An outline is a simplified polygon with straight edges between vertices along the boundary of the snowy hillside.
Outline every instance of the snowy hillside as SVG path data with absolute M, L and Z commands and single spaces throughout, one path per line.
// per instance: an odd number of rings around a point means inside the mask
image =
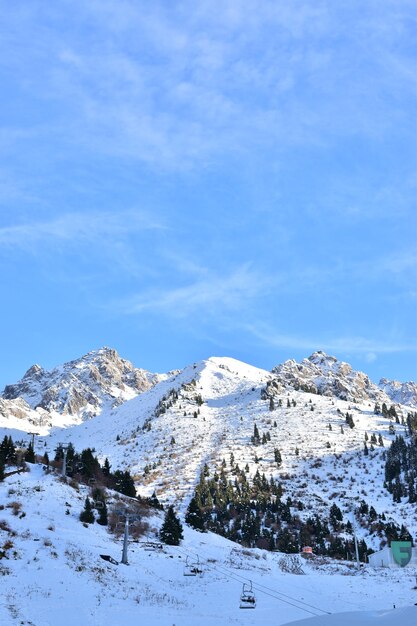
M 217 626 L 232 625 L 275 626 L 318 615 L 324 620 L 313 624 L 342 624 L 336 612 L 366 611 L 367 623 L 374 624 L 411 626 L 415 621 L 415 571 L 375 570 L 367 566 L 359 570 L 355 566 L 322 559 L 308 562 L 299 557 L 246 549 L 210 533 L 202 534 L 186 527 L 181 546 L 164 546 L 162 551 L 147 551 L 142 543 L 130 542 L 128 549 L 129 565 L 113 564 L 102 560 L 101 553 L 120 561 L 123 540 L 96 523 L 84 525 L 78 520 L 85 498 L 92 493 L 91 488 L 64 481 L 53 473 L 46 473 L 41 465 L 29 464 L 30 472 L 9 476 L 0 485 L 0 570 L 1 578 L 0 623 L 6 626 L 72 626 L 77 623 L 86 626 L 135 626 L 139 623 L 149 626 Z M 257 603 L 256 610 L 248 611 L 238 609 L 243 583 L 252 583 Z M 160 514 L 142 514 L 149 527 L 143 539 L 153 539 L 161 522 Z M 120 510 L 132 500 L 109 491 L 107 504 Z M 203 575 L 192 577 L 183 575 L 187 559 L 199 562 Z M 382 611 L 377 620 L 374 611 Z
M 206 464 L 211 475 L 222 470 L 228 479 L 234 479 L 237 467 L 246 469 L 247 480 L 252 481 L 258 472 L 279 482 L 285 498 L 293 501 L 291 513 L 305 520 L 314 513 L 328 518 L 330 506 L 336 503 L 347 522 L 362 501 L 373 506 L 378 516 L 383 515 L 399 527 L 404 524 L 413 537 L 417 536 L 415 506 L 404 498 L 399 506 L 384 487 L 384 452 L 398 434 L 405 435 L 408 408 L 397 404 L 395 421 L 392 415 L 374 413 L 375 398 L 390 400 L 387 396 L 368 380 L 362 385 L 364 375 L 354 372 L 351 367 L 321 353 L 312 356 L 308 362 L 315 371 L 320 366 L 321 376 L 334 380 L 350 381 L 349 393 L 355 396 L 356 402 L 343 400 L 334 395 L 310 393 L 277 382 L 277 370 L 271 373 L 229 358 L 211 358 L 166 377 L 154 386 L 117 406 L 102 402 L 102 411 L 92 419 L 64 428 L 51 428 L 40 420 L 36 427 L 41 436 L 36 441 L 36 452 L 53 457 L 57 443 L 72 443 L 77 451 L 93 446 L 101 462 L 107 457 L 112 466 L 132 472 L 140 495 L 149 496 L 155 491 L 162 502 L 175 504 L 184 513 Z M 27 433 L 35 426 L 16 418 L 4 417 L 2 435 L 10 433 L 15 440 L 28 440 Z M 368 547 L 378 550 L 386 538 L 376 532 L 369 536 L 366 519 L 357 518 L 358 535 L 367 538 Z M 281 367 L 279 379 L 289 381 L 288 370 L 295 367 L 292 362 Z M 359 400 L 358 386 L 366 391 L 366 399 Z M 253 443 L 255 425 L 260 434 L 259 442 Z M 276 450 L 280 452 L 281 462 L 276 463 Z M 308 381 L 317 385 L 317 377 Z M 347 424 L 347 415 L 353 426 Z

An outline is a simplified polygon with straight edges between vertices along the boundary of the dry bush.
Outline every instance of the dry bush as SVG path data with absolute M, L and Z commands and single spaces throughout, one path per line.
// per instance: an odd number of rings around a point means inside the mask
M 11 508 L 12 510 L 13 515 L 17 516 L 21 510 L 22 506 L 23 505 L 19 502 L 17 501 L 13 501 L 7 504 L 7 508 Z

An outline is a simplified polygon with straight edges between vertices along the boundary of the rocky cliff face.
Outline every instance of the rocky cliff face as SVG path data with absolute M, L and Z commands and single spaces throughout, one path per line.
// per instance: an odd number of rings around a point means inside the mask
M 116 406 L 150 388 L 164 377 L 134 367 L 129 361 L 122 359 L 114 349 L 106 348 L 91 352 L 80 358 L 48 371 L 36 364 L 30 368 L 19 382 L 6 386 L 2 394 L 4 401 L 19 400 L 31 409 L 43 409 L 48 412 L 55 412 L 65 415 L 77 415 L 85 419 L 93 416 L 100 412 L 104 405 Z M 21 407 L 23 413 L 25 406 Z
M 379 383 L 379 387 L 386 393 L 393 402 L 417 408 L 417 384 L 414 382 L 407 382 L 403 383 L 382 378 Z
M 272 372 L 275 376 L 275 380 L 270 382 L 266 391 L 266 395 L 276 395 L 286 388 L 316 393 L 327 396 L 334 396 L 346 401 L 360 401 L 369 400 L 389 403 L 390 399 L 384 391 L 370 380 L 366 374 L 353 370 L 350 365 L 322 352 L 318 351 L 302 361 L 289 360 L 274 368 Z

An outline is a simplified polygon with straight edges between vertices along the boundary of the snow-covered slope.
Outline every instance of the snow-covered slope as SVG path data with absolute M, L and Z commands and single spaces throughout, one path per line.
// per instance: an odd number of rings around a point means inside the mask
M 234 479 L 230 463 L 231 455 L 240 468 L 248 467 L 247 478 L 252 479 L 257 471 L 280 482 L 286 496 L 304 503 L 305 511 L 301 517 L 314 513 L 328 516 L 330 504 L 336 503 L 347 520 L 362 499 L 373 505 L 378 514 L 383 514 L 400 526 L 404 523 L 413 536 L 417 536 L 417 522 L 413 505 L 404 500 L 398 505 L 384 487 L 384 453 L 397 434 L 406 434 L 405 420 L 410 407 L 397 405 L 398 424 L 386 416 L 374 414 L 375 399 L 390 402 L 388 396 L 361 373 L 352 371 L 352 367 L 320 352 L 299 364 L 288 362 L 272 373 L 229 358 L 214 357 L 165 376 L 147 390 L 135 395 L 126 385 L 107 401 L 101 400 L 101 411 L 91 419 L 60 427 L 45 420 L 37 424 L 21 417 L 0 417 L 0 437 L 10 433 L 15 440 L 28 439 L 27 433 L 35 429 L 41 436 L 36 441 L 36 451 L 41 454 L 47 451 L 51 459 L 58 443 L 72 442 L 77 451 L 93 446 L 102 463 L 107 456 L 113 468 L 128 469 L 134 477 L 139 494 L 150 496 L 154 490 L 163 502 L 173 502 L 182 512 L 187 506 L 205 464 L 209 466 L 211 472 L 219 471 L 224 460 L 228 477 Z M 93 362 L 97 363 L 96 352 L 76 363 L 84 379 Z M 111 364 L 120 372 L 119 358 L 107 354 L 101 376 L 108 372 Z M 375 535 L 366 542 L 376 550 L 384 539 Z M 321 385 L 322 394 L 303 391 L 307 385 Z M 255 447 L 251 440 L 256 425 L 262 438 Z M 119 405 L 117 393 L 132 394 L 132 398 Z M 282 465 L 276 466 L 275 449 L 281 452 Z M 364 442 L 368 438 L 369 455 L 364 456 Z M 343 393 L 355 398 L 355 402 L 341 399 Z M 353 429 L 346 422 L 346 413 L 353 419 Z M 385 445 L 370 445 L 372 437 Z M 296 372 L 300 372 L 298 384 L 294 384 Z M 306 377 L 307 368 L 316 374 Z M 366 527 L 358 531 L 366 536 Z M 3 400 L 17 403 L 21 400 Z
M 313 616 L 321 616 L 324 624 L 339 624 L 337 613 L 350 611 L 389 611 L 395 603 L 397 609 L 391 620 L 368 621 L 372 624 L 411 626 L 415 609 L 414 570 L 380 572 L 366 566 L 358 571 L 354 566 L 322 559 L 315 562 L 304 561 L 299 557 L 246 549 L 210 533 L 202 534 L 185 527 L 183 541 L 179 547 L 165 546 L 162 552 L 147 552 L 140 543 L 130 543 L 128 550 L 129 566 L 111 564 L 101 559 L 100 554 L 109 555 L 119 561 L 123 542 L 98 524 L 82 525 L 79 518 L 86 495 L 92 493 L 88 487 L 67 484 L 55 475 L 46 473 L 40 465 L 29 465 L 31 472 L 7 477 L 0 485 L 0 575 L 1 579 L 0 622 L 6 626 L 72 626 L 77 623 L 86 626 L 135 626 L 140 623 L 149 626 L 223 626 L 227 625 L 276 626 Z M 252 582 L 257 601 L 256 610 L 243 611 L 238 608 L 243 583 Z M 203 572 L 203 576 L 187 577 L 183 576 L 185 560 L 198 558 Z M 148 536 L 153 538 L 161 522 L 159 515 L 144 518 L 149 525 Z M 108 492 L 108 505 L 120 509 L 128 499 L 116 500 L 116 494 Z M 358 613 L 352 613 L 350 624 Z
M 285 495 L 301 501 L 306 505 L 304 517 L 313 512 L 327 517 L 331 503 L 337 503 L 347 520 L 362 499 L 372 503 L 378 514 L 384 514 L 399 525 L 405 523 L 413 536 L 417 536 L 417 521 L 414 514 L 414 505 L 406 503 L 396 504 L 383 486 L 384 451 L 396 435 L 405 433 L 405 426 L 381 415 L 374 415 L 374 402 L 349 403 L 338 398 L 287 389 L 274 397 L 274 410 L 264 392 L 273 377 L 271 373 L 228 358 L 212 358 L 188 367 L 168 377 L 147 391 L 117 407 L 104 410 L 93 419 L 67 428 L 44 429 L 36 445 L 37 453 L 47 452 L 52 459 L 58 442 L 72 442 L 77 450 L 93 446 L 101 461 L 108 457 L 113 467 L 129 470 L 134 477 L 140 494 L 150 496 L 154 490 L 163 502 L 172 502 L 184 512 L 205 464 L 213 471 L 220 470 L 222 460 L 226 460 L 226 473 L 233 478 L 229 462 L 231 454 L 240 468 L 249 467 L 248 476 L 252 479 L 257 470 L 268 477 L 272 476 L 282 484 Z M 368 455 L 364 457 L 364 439 L 380 435 L 385 446 L 371 446 Z M 251 441 L 256 423 L 261 435 L 268 433 L 269 438 L 254 446 Z M 377 550 L 382 540 L 376 536 L 366 541 Z M 282 463 L 278 468 L 274 458 L 274 449 L 281 451 Z M 407 407 L 396 407 L 400 420 L 407 415 Z M 346 422 L 346 412 L 352 416 L 355 428 L 350 428 Z M 359 531 L 364 537 L 367 533 L 365 528 Z
M 39 425 L 42 426 L 42 422 L 61 424 L 59 416 L 66 416 L 66 424 L 75 423 L 98 414 L 103 408 L 112 407 L 124 402 L 149 389 L 164 377 L 134 367 L 129 361 L 122 359 L 114 349 L 102 348 L 87 354 L 80 358 L 48 371 L 35 364 L 29 369 L 18 383 L 7 385 L 2 394 L 4 400 L 24 400 L 30 409 L 39 411 Z M 10 408 L 6 413 L 13 413 Z M 0 406 L 1 413 L 5 413 Z

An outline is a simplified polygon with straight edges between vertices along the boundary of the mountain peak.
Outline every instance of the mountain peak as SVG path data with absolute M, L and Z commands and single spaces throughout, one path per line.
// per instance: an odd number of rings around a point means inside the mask
M 355 371 L 350 364 L 340 361 L 336 357 L 329 355 L 322 351 L 316 351 L 309 357 L 298 363 L 292 359 L 285 362 L 272 370 L 281 384 L 290 388 L 299 389 L 328 396 L 334 396 L 344 400 L 353 401 L 367 400 L 378 401 L 389 401 L 388 397 L 376 384 L 372 383 L 367 375 L 362 372 Z
M 101 412 L 104 405 L 115 406 L 131 398 L 148 389 L 161 379 L 160 375 L 150 373 L 142 369 L 135 368 L 130 361 L 121 358 L 115 349 L 106 346 L 92 351 L 77 359 L 68 362 L 49 371 L 45 370 L 38 365 L 33 365 L 18 383 L 5 386 L 2 397 L 10 401 L 19 398 L 24 399 L 32 409 L 42 408 L 48 411 L 81 418 L 91 417 Z
M 34 364 L 27 370 L 22 379 L 33 378 L 37 379 L 41 377 L 44 372 L 43 368 L 38 364 Z

